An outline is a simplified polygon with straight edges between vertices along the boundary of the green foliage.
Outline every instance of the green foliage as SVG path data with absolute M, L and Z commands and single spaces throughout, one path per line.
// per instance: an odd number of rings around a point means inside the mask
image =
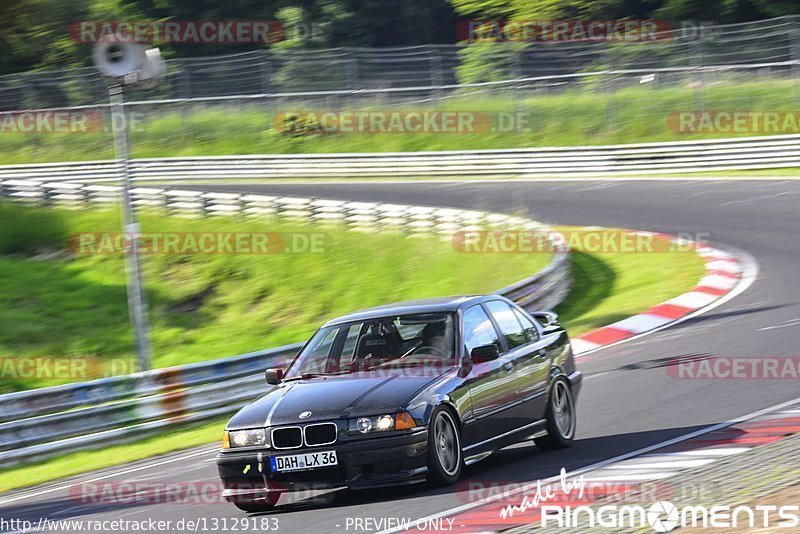
M 239 0 L 224 2 L 185 0 L 6 0 L 0 3 L 0 14 L 4 23 L 0 31 L 0 45 L 4 52 L 0 60 L 0 74 L 20 72 L 32 69 L 49 70 L 90 65 L 90 45 L 77 43 L 69 34 L 69 25 L 75 21 L 230 20 L 282 20 L 287 27 L 301 22 L 323 30 L 313 39 L 302 38 L 297 34 L 287 33 L 288 40 L 277 45 L 276 49 L 354 46 L 397 46 L 430 43 L 451 43 L 455 41 L 458 18 L 496 18 L 514 21 L 590 18 L 601 19 L 632 18 L 653 18 L 723 22 L 735 22 L 800 13 L 800 4 L 795 0 L 310 0 L 280 0 L 266 3 L 261 0 Z M 165 44 L 161 46 L 165 57 L 207 55 L 252 50 L 254 46 L 206 46 Z M 476 55 L 465 59 L 475 64 Z
M 688 20 L 694 20 L 718 22 L 739 22 L 800 13 L 800 3 L 793 0 L 576 0 L 449 0 L 454 9 L 459 15 L 476 19 L 493 19 L 498 18 L 516 22 L 542 20 L 595 19 L 601 20 L 622 18 Z
M 472 44 L 459 50 L 460 63 L 456 70 L 456 76 L 460 83 L 471 83 L 507 80 L 521 77 L 518 63 L 521 54 L 526 44 L 517 42 L 503 43 L 497 43 L 487 39 Z
M 600 77 L 589 78 L 589 82 L 570 88 L 530 90 L 522 93 L 494 88 L 483 91 L 477 89 L 425 106 L 415 103 L 393 109 L 471 111 L 497 117 L 499 113 L 525 113 L 532 119 L 526 129 L 441 133 L 326 133 L 315 135 L 294 135 L 278 131 L 273 125 L 274 112 L 315 109 L 312 105 L 299 103 L 286 104 L 276 109 L 274 105 L 217 106 L 201 105 L 182 114 L 177 110 L 147 115 L 140 130 L 132 133 L 132 157 L 153 157 L 255 154 L 352 152 L 385 152 L 427 150 L 495 149 L 681 140 L 733 136 L 733 133 L 677 133 L 670 129 L 667 121 L 671 112 L 700 109 L 717 110 L 771 110 L 792 109 L 796 106 L 794 80 L 746 81 L 726 78 L 720 74 L 713 85 L 693 89 L 691 75 L 682 80 L 670 79 L 670 85 L 662 86 L 660 78 L 646 84 L 634 83 L 611 92 Z M 78 134 L 23 134 L 5 133 L 0 136 L 0 158 L 5 164 L 20 163 L 107 159 L 113 158 L 113 146 L 109 133 L 97 132 Z M 378 102 L 373 105 L 352 106 L 346 110 L 386 109 L 386 105 Z M 481 70 L 478 62 L 472 80 L 486 79 L 492 73 Z
M 31 255 L 62 247 L 67 235 L 67 229 L 62 213 L 51 211 L 36 210 L 7 201 L 0 201 L 0 254 L 27 254 Z
M 536 272 L 547 263 L 550 254 L 471 254 L 468 262 L 449 242 L 437 238 L 407 237 L 400 233 L 350 232 L 339 226 L 317 226 L 264 219 L 209 218 L 195 220 L 144 212 L 139 221 L 146 232 L 321 232 L 324 251 L 266 254 L 147 254 L 142 256 L 149 303 L 155 368 L 224 357 L 305 340 L 322 321 L 361 308 L 396 301 L 435 296 L 493 291 Z M 0 364 L 3 358 L 64 357 L 75 354 L 93 356 L 103 364 L 97 371 L 112 372 L 131 371 L 134 351 L 127 310 L 124 258 L 121 254 L 65 254 L 66 238 L 57 246 L 61 254 L 33 258 L 27 255 L 0 256 Z M 1 235 L 30 235 L 29 226 L 58 229 L 44 231 L 49 241 L 65 232 L 50 220 L 63 220 L 68 234 L 84 232 L 119 232 L 119 217 L 117 211 L 46 211 L 26 206 L 0 210 Z M 3 379 L 0 392 L 51 385 L 65 379 L 42 378 Z

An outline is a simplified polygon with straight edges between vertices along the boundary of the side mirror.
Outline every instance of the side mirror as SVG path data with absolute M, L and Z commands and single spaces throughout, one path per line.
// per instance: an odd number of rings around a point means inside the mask
M 474 364 L 496 360 L 500 355 L 498 346 L 495 344 L 488 344 L 473 348 L 470 354 L 471 359 Z
M 542 324 L 545 333 L 553 332 L 560 329 L 561 325 L 558 319 L 558 315 L 554 312 L 546 311 L 540 312 L 532 312 L 531 314 L 536 320 Z
M 267 384 L 271 385 L 275 385 L 279 384 L 283 377 L 284 373 L 282 369 L 278 369 L 272 368 L 274 369 L 265 369 L 265 376 Z

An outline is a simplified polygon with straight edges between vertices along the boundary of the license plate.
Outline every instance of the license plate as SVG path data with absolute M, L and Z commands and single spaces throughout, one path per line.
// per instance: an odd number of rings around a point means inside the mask
M 321 451 L 317 452 L 311 452 L 302 454 L 270 457 L 271 472 L 284 472 L 305 470 L 329 467 L 338 465 L 338 461 L 336 451 Z

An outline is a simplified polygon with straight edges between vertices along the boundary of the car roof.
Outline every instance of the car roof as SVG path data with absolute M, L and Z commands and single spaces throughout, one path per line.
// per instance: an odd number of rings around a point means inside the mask
M 490 297 L 502 299 L 501 295 L 459 295 L 461 296 L 439 297 L 407 301 L 388 304 L 357 311 L 328 321 L 322 326 L 328 326 L 346 322 L 361 321 L 376 318 L 397 315 L 424 313 L 432 313 L 455 312 L 461 307 L 482 301 Z

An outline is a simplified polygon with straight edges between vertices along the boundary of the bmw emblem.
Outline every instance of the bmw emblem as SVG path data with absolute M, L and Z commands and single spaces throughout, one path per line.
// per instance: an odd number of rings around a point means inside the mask
M 309 411 L 304 411 L 299 414 L 299 418 L 301 419 L 305 419 L 311 416 L 313 412 Z

